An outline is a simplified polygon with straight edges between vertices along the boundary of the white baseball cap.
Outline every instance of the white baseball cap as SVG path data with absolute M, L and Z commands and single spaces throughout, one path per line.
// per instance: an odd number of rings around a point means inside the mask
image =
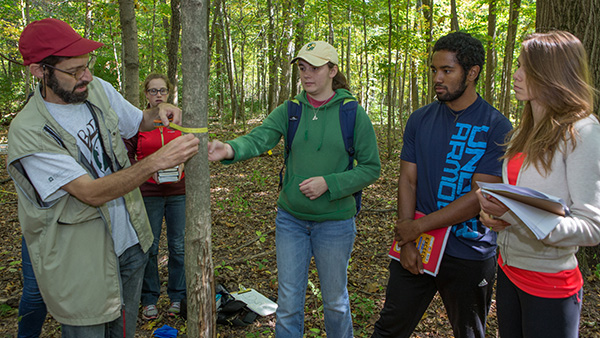
M 334 47 L 328 43 L 323 41 L 314 41 L 310 42 L 301 48 L 297 55 L 291 62 L 292 63 L 296 62 L 298 59 L 302 59 L 314 66 L 319 67 L 331 62 L 334 64 L 338 65 L 338 54 Z

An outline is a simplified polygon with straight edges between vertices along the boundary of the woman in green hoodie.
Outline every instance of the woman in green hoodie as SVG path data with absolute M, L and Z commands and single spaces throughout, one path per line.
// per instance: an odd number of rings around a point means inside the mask
M 277 204 L 278 210 L 276 221 L 276 247 L 279 285 L 276 333 L 277 337 L 303 337 L 304 305 L 310 259 L 314 257 L 319 276 L 324 307 L 325 326 L 328 337 L 354 337 L 347 288 L 347 269 L 356 233 L 355 220 L 357 205 L 353 194 L 377 180 L 381 168 L 375 134 L 370 119 L 360 105 L 356 108 L 356 119 L 354 127 L 354 152 L 355 166 L 348 171 L 349 156 L 344 142 L 340 125 L 340 106 L 346 102 L 356 100 L 350 92 L 345 78 L 338 68 L 338 54 L 330 44 L 316 40 L 304 46 L 292 61 L 298 65 L 303 91 L 295 97 L 294 102 L 299 103 L 302 111 L 295 136 L 288 152 L 285 175 Z M 293 106 L 286 102 L 270 113 L 261 126 L 256 127 L 248 134 L 225 143 L 214 140 L 208 144 L 208 156 L 210 161 L 222 161 L 227 164 L 255 157 L 276 146 L 282 137 L 287 137 L 289 123 L 288 107 Z

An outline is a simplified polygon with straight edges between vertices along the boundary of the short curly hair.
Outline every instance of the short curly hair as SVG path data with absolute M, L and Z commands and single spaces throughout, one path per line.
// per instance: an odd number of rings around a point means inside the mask
M 433 52 L 444 50 L 456 53 L 456 57 L 466 74 L 473 66 L 480 66 L 480 71 L 475 81 L 476 84 L 478 80 L 485 61 L 485 51 L 481 41 L 464 32 L 454 32 L 446 35 L 437 40 L 433 48 Z

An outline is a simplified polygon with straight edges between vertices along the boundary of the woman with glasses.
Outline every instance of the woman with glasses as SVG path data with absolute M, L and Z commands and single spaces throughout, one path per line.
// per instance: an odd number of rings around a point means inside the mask
M 167 293 L 170 299 L 170 305 L 167 311 L 169 316 L 174 316 L 180 313 L 181 301 L 186 298 L 186 292 L 184 262 L 185 212 L 185 182 L 182 165 L 171 170 L 157 172 L 146 182 L 140 186 L 146 209 L 154 237 L 154 241 L 149 251 L 149 258 L 145 271 L 142 288 L 141 303 L 143 307 L 142 315 L 145 320 L 157 319 L 158 315 L 157 303 L 160 295 L 160 280 L 158 270 L 158 250 L 163 221 L 165 219 L 169 255 L 168 260 L 168 280 Z M 153 153 L 172 140 L 180 136 L 182 132 L 161 126 L 151 131 L 145 132 L 140 132 L 134 137 L 125 141 L 132 164 Z M 143 88 L 147 102 L 147 108 L 152 108 L 167 100 L 173 87 L 165 75 L 152 73 L 144 81 Z

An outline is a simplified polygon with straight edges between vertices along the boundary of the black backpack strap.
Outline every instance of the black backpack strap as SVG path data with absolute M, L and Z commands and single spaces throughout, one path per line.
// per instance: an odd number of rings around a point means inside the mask
M 281 190 L 283 182 L 283 171 L 287 162 L 287 160 L 291 151 L 291 146 L 297 130 L 301 116 L 302 112 L 302 105 L 298 100 L 294 99 L 292 100 L 288 100 L 288 105 L 287 109 L 288 115 L 288 126 L 287 135 L 285 138 L 284 161 L 284 165 L 281 169 L 279 175 L 279 185 L 278 189 Z
M 353 99 L 346 99 L 340 107 L 339 117 L 341 130 L 344 143 L 349 159 L 348 165 L 346 170 L 351 170 L 354 166 L 355 155 L 354 140 L 354 135 L 358 102 Z M 361 209 L 362 195 L 362 190 L 361 190 L 353 194 L 356 204 L 357 215 Z
M 344 101 L 340 108 L 339 117 L 341 130 L 345 148 L 348 153 L 349 157 L 349 163 L 347 169 L 348 171 L 354 167 L 354 157 L 355 153 L 354 142 L 354 134 L 358 101 L 349 99 Z

